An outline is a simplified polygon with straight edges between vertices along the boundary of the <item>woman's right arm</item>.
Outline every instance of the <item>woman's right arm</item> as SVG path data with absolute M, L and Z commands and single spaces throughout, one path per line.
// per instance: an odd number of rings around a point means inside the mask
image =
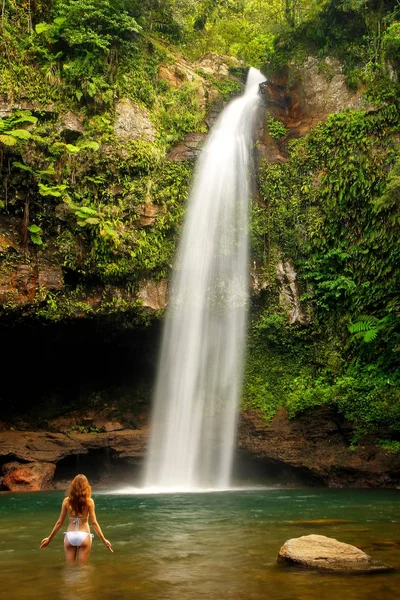
M 95 512 L 95 505 L 93 499 L 90 499 L 89 504 L 89 513 L 90 519 L 94 529 L 101 540 L 110 551 L 110 552 L 114 552 L 113 551 L 111 547 L 111 544 L 104 536 L 101 529 L 99 524 L 98 524 Z

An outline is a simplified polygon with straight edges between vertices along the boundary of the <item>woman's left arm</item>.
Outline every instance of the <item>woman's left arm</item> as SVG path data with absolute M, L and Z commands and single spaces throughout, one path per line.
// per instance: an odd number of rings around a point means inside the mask
M 62 526 L 64 522 L 67 512 L 67 499 L 66 497 L 63 501 L 59 518 L 56 522 L 52 531 L 48 537 L 43 539 L 40 546 L 40 549 L 42 549 L 49 545 L 51 541 L 56 534 Z

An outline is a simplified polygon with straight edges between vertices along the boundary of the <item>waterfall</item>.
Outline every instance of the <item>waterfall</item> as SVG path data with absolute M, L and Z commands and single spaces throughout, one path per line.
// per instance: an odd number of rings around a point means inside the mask
M 259 71 L 250 68 L 244 95 L 230 103 L 224 110 L 212 129 L 200 156 L 188 202 L 188 208 L 174 268 L 169 303 L 165 320 L 155 394 L 144 486 L 171 490 L 188 490 L 210 488 L 224 489 L 229 487 L 232 460 L 235 441 L 237 406 L 241 389 L 248 303 L 248 205 L 250 193 L 250 172 L 252 165 L 252 143 L 259 84 L 265 79 Z

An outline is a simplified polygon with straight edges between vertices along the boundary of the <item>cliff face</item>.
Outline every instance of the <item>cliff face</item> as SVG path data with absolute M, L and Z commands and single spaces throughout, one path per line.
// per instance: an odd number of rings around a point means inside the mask
M 397 487 L 400 483 L 400 457 L 377 447 L 366 436 L 355 449 L 351 445 L 352 429 L 335 410 L 323 407 L 290 420 L 285 410 L 279 410 L 270 423 L 266 423 L 259 411 L 246 409 L 241 415 L 238 437 L 238 457 L 243 464 L 243 454 L 247 459 L 236 479 L 251 484 L 256 470 L 258 474 L 256 481 L 269 485 L 279 482 L 288 485 L 297 484 L 336 487 Z M 86 416 L 83 421 L 102 425 L 103 433 L 79 433 L 67 418 L 58 421 L 58 426 L 70 428 L 66 433 L 54 432 L 4 431 L 0 433 L 0 458 L 1 472 L 0 481 L 3 489 L 14 491 L 33 491 L 56 488 L 65 488 L 78 469 L 87 473 L 94 485 L 102 487 L 127 485 L 140 486 L 140 475 L 148 439 L 148 429 L 145 423 L 138 429 L 127 429 L 119 423 Z M 77 419 L 82 422 L 82 413 Z
M 154 110 L 131 97 L 121 98 L 105 116 L 103 125 L 84 114 L 36 104 L 4 101 L 1 111 L 5 119 L 21 107 L 39 117 L 40 127 L 64 153 L 54 165 L 62 176 L 39 181 L 38 169 L 43 171 L 48 157 L 33 147 L 22 148 L 18 157 L 6 153 L 2 168 L 17 158 L 36 173 L 15 168 L 7 179 L 8 211 L 0 217 L 0 298 L 3 328 L 23 346 L 28 338 L 28 354 L 36 353 L 36 335 L 24 339 L 21 333 L 27 323 L 35 322 L 35 327 L 47 327 L 49 348 L 58 335 L 60 343 L 53 348 L 59 351 L 67 338 L 69 353 L 62 354 L 58 387 L 63 387 L 63 379 L 81 379 L 80 370 L 93 373 L 81 388 L 68 388 L 76 402 L 86 406 L 67 422 L 57 422 L 54 414 L 42 416 L 36 432 L 29 431 L 35 409 L 14 399 L 11 403 L 23 416 L 19 423 L 7 421 L 0 433 L 0 457 L 3 490 L 34 490 L 62 486 L 74 474 L 78 459 L 98 485 L 133 480 L 145 453 L 148 431 L 146 426 L 157 339 L 145 336 L 145 326 L 159 317 L 168 300 L 167 280 L 193 165 L 207 131 L 224 105 L 224 94 L 216 90 L 228 73 L 227 65 L 213 56 L 194 66 L 184 61 L 159 60 L 156 79 L 163 93 L 172 94 L 163 109 Z M 373 438 L 364 435 L 356 449 L 352 446 L 354 427 L 331 407 L 316 408 L 289 420 L 287 410 L 280 408 L 269 422 L 255 402 L 246 402 L 247 408 L 242 411 L 238 440 L 238 450 L 249 453 L 263 465 L 291 471 L 307 483 L 334 486 L 399 486 L 400 457 L 376 446 Z M 290 142 L 305 135 L 331 114 L 349 108 L 371 110 L 359 95 L 348 92 L 339 64 L 333 60 L 318 61 L 310 56 L 300 71 L 291 72 L 292 67 L 262 86 L 267 105 L 261 109 L 258 146 L 259 165 L 265 157 L 272 166 L 288 163 Z M 268 251 L 266 239 L 267 224 L 263 223 L 263 249 L 254 248 L 252 275 L 255 313 L 273 299 L 273 309 L 285 322 L 289 338 L 296 327 L 302 336 L 315 317 L 302 297 L 307 290 L 283 241 L 281 249 Z M 94 415 L 109 401 L 93 382 L 106 367 L 101 361 L 85 359 L 87 353 L 99 358 L 90 346 L 85 346 L 85 321 L 93 324 L 94 345 L 104 336 L 130 354 L 132 346 L 123 342 L 126 332 L 133 336 L 138 370 L 149 371 L 139 399 L 115 387 L 118 369 L 112 382 L 103 382 L 116 409 L 100 419 Z M 57 379 L 44 388 L 38 374 L 40 355 L 29 372 L 29 385 L 23 387 L 25 398 L 30 398 L 30 387 L 40 389 L 33 393 L 34 401 L 58 405 L 54 412 L 69 412 L 67 394 L 50 392 Z M 55 327 L 54 321 L 61 321 L 63 327 L 77 329 L 76 343 L 82 346 L 77 358 L 70 337 Z M 178 114 L 190 100 L 196 102 L 190 116 L 182 125 Z M 279 380 L 287 367 L 271 363 L 270 376 Z M 271 117 L 283 123 L 283 135 L 275 136 Z M 297 364 L 294 360 L 287 369 L 291 381 L 296 375 Z M 139 389 L 139 372 L 125 386 Z M 78 145 L 86 139 L 97 142 L 98 148 Z M 263 218 L 268 214 L 267 204 L 258 198 Z M 147 347 L 147 359 L 139 360 L 140 347 Z M 79 149 L 65 155 L 67 144 Z M 307 356 L 303 361 L 309 365 L 316 358 Z M 124 407 L 115 398 L 124 394 Z M 37 222 L 40 231 L 27 229 Z M 127 408 L 129 402 L 134 405 L 133 415 Z M 21 330 L 12 332 L 17 320 Z M 50 197 L 41 196 L 51 187 Z M 127 369 L 136 369 L 128 360 Z M 88 415 L 88 404 L 95 410 Z M 9 345 L 17 352 L 17 343 Z
M 132 86 L 126 97 L 118 98 L 107 108 L 74 105 L 69 97 L 61 103 L 44 104 L 38 101 L 0 97 L 0 118 L 11 142 L 0 142 L 0 169 L 2 178 L 0 208 L 0 309 L 3 316 L 40 318 L 49 322 L 130 312 L 136 320 L 146 322 L 146 315 L 164 308 L 167 301 L 167 281 L 194 163 L 207 131 L 224 105 L 224 95 L 215 88 L 228 85 L 227 94 L 241 89 L 240 81 L 229 76 L 228 66 L 220 57 L 209 55 L 194 65 L 177 55 L 149 46 L 141 49 L 142 59 L 154 62 L 153 70 L 142 83 L 154 87 L 154 97 L 146 102 L 136 100 L 139 90 Z M 17 131 L 19 138 L 12 138 L 12 131 Z M 133 78 L 136 67 L 131 65 Z

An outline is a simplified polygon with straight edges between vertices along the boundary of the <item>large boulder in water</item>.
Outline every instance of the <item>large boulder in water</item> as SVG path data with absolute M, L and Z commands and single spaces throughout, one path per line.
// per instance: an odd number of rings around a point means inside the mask
M 308 535 L 286 541 L 279 551 L 277 562 L 281 564 L 295 565 L 307 568 L 311 568 L 327 572 L 355 574 L 378 572 L 386 572 L 395 570 L 389 566 L 374 560 L 368 555 L 356 547 L 345 543 L 340 542 L 335 539 L 320 535 Z

